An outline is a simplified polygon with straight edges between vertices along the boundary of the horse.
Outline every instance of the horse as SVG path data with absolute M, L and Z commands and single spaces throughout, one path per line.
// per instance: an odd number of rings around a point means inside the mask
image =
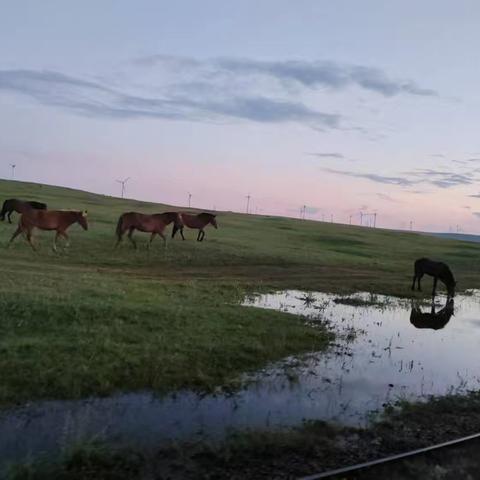
M 439 311 L 435 313 L 435 304 L 432 302 L 431 311 L 429 312 L 422 312 L 418 305 L 412 305 L 412 308 L 410 316 L 410 322 L 417 328 L 427 328 L 437 330 L 444 328 L 454 313 L 454 299 L 448 299 L 444 307 Z
M 418 281 L 418 291 L 421 291 L 420 281 L 424 274 L 430 275 L 434 278 L 433 285 L 432 297 L 435 297 L 436 293 L 437 280 L 440 279 L 445 285 L 447 287 L 448 297 L 454 297 L 456 282 L 450 268 L 445 263 L 433 261 L 427 258 L 420 258 L 414 262 L 414 273 L 412 286 L 411 290 L 415 290 L 415 282 Z
M 9 224 L 12 223 L 11 219 L 11 215 L 14 211 L 21 214 L 31 209 L 46 210 L 47 208 L 47 204 L 35 201 L 24 201 L 16 199 L 8 199 L 4 201 L 0 215 L 0 220 L 3 221 L 5 220 L 5 216 L 7 215 Z
M 35 227 L 41 230 L 55 230 L 56 232 L 53 243 L 53 250 L 57 251 L 57 241 L 60 236 L 65 238 L 67 248 L 69 245 L 69 238 L 66 231 L 73 223 L 79 223 L 84 230 L 88 230 L 87 215 L 87 211 L 59 210 L 60 211 L 50 210 L 37 210 L 31 209 L 22 213 L 18 227 L 12 236 L 7 246 L 7 248 L 20 233 L 25 233 L 28 242 L 34 251 L 37 250 L 32 240 L 32 232 Z
M 216 220 L 216 215 L 209 213 L 204 212 L 197 215 L 193 215 L 184 213 L 181 213 L 180 216 L 182 224 L 180 225 L 175 225 L 172 234 L 172 239 L 179 230 L 183 240 L 185 240 L 183 232 L 184 225 L 192 229 L 198 229 L 197 241 L 202 242 L 205 236 L 204 228 L 209 224 L 213 225 L 216 230 L 218 227 Z
M 136 249 L 137 245 L 131 234 L 136 230 L 151 233 L 151 236 L 148 246 L 149 248 L 155 236 L 158 235 L 162 238 L 165 246 L 166 246 L 166 238 L 163 232 L 165 231 L 166 226 L 173 222 L 177 226 L 181 225 L 181 220 L 179 214 L 175 212 L 169 212 L 158 214 L 145 214 L 134 212 L 126 212 L 121 215 L 118 220 L 116 229 L 117 241 L 114 247 L 117 247 L 122 240 L 124 234 L 128 229 L 128 238 Z

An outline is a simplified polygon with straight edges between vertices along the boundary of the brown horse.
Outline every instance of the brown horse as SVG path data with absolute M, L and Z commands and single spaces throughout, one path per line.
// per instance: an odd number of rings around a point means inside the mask
M 181 222 L 179 214 L 175 212 L 170 212 L 158 214 L 145 214 L 134 212 L 128 212 L 122 214 L 119 218 L 116 229 L 117 240 L 115 247 L 120 243 L 125 232 L 128 230 L 128 238 L 136 249 L 137 247 L 136 243 L 132 236 L 135 230 L 151 233 L 151 236 L 148 245 L 149 248 L 155 236 L 158 235 L 164 240 L 164 246 L 166 246 L 166 238 L 163 232 L 165 231 L 166 226 L 173 222 L 177 225 L 181 225 Z
M 11 216 L 14 211 L 21 214 L 32 209 L 47 210 L 47 204 L 35 201 L 24 201 L 16 199 L 6 199 L 3 204 L 2 209 L 0 212 L 0 220 L 4 221 L 6 215 L 9 223 L 12 223 Z
M 179 214 L 181 219 L 181 225 L 175 225 L 172 234 L 172 239 L 179 230 L 183 240 L 185 240 L 183 233 L 183 227 L 186 226 L 192 229 L 198 229 L 197 241 L 203 241 L 205 235 L 204 228 L 209 224 L 213 225 L 216 230 L 218 227 L 216 220 L 216 215 L 209 213 L 204 212 L 197 215 L 193 215 L 184 213 Z
M 32 240 L 32 232 L 35 227 L 41 230 L 55 230 L 56 234 L 54 238 L 53 248 L 56 252 L 57 246 L 57 241 L 60 236 L 65 238 L 67 248 L 69 245 L 69 238 L 66 231 L 73 223 L 77 223 L 81 225 L 84 230 L 88 230 L 87 215 L 87 211 L 76 211 L 62 210 L 58 211 L 50 210 L 33 210 L 33 209 L 23 213 L 20 219 L 18 228 L 12 236 L 7 246 L 9 246 L 16 237 L 21 233 L 25 233 L 28 242 L 31 246 L 33 250 L 37 250 Z

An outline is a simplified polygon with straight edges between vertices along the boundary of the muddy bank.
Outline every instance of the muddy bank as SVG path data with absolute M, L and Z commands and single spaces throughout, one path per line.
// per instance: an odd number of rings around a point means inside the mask
M 113 478 L 146 479 L 291 479 L 423 447 L 480 431 L 480 394 L 472 394 L 462 397 L 454 396 L 432 399 L 427 403 L 403 405 L 388 409 L 380 419 L 367 428 L 341 427 L 322 422 L 310 422 L 301 427 L 282 432 L 255 431 L 233 435 L 221 446 L 215 447 L 205 442 L 177 444 L 148 451 L 137 451 L 133 448 L 114 450 L 93 445 L 86 445 L 65 456 L 60 463 L 37 463 L 28 467 L 19 467 L 7 478 L 16 480 L 25 479 L 67 478 L 72 479 L 94 478 L 101 479 Z M 375 469 L 364 474 L 363 478 L 377 478 Z M 434 459 L 435 465 L 439 465 L 444 457 L 440 452 Z M 419 468 L 426 468 L 430 465 L 426 459 Z M 472 465 L 467 463 L 468 457 L 463 464 L 466 470 Z M 26 471 L 35 472 L 34 476 L 26 476 Z

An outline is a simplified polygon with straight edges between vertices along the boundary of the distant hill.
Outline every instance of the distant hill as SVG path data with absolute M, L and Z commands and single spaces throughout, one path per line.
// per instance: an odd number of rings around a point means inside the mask
M 426 234 L 438 237 L 443 238 L 454 240 L 464 241 L 476 243 L 480 243 L 480 235 L 463 234 L 459 233 L 429 233 L 431 232 L 427 233 Z

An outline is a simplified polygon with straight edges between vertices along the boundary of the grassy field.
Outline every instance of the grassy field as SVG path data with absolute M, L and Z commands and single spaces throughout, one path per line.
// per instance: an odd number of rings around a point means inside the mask
M 164 250 L 160 239 L 149 252 L 145 246 L 148 236 L 137 233 L 140 248 L 135 252 L 127 242 L 117 250 L 113 250 L 115 225 L 119 214 L 126 211 L 161 212 L 175 207 L 107 197 L 69 189 L 0 180 L 0 199 L 14 197 L 44 201 L 52 208 L 88 209 L 90 228 L 86 233 L 77 225 L 70 230 L 71 248 L 56 253 L 51 250 L 52 232 L 41 232 L 35 237 L 40 249 L 36 254 L 21 237 L 8 249 L 0 248 L 2 283 L 0 296 L 0 405 L 41 398 L 69 398 L 148 388 L 164 391 L 186 387 L 205 389 L 228 383 L 241 373 L 255 369 L 287 355 L 321 349 L 329 342 L 327 333 L 304 326 L 299 318 L 278 312 L 243 308 L 238 304 L 245 293 L 276 288 L 299 288 L 337 292 L 361 290 L 409 296 L 413 259 L 424 255 L 448 261 L 457 277 L 459 289 L 475 287 L 479 284 L 478 263 L 480 245 L 412 234 L 282 218 L 225 213 L 218 214 L 219 230 L 208 229 L 204 243 L 196 243 L 194 231 L 186 231 L 187 241 L 175 239 Z M 0 223 L 0 243 L 5 245 L 16 226 Z

